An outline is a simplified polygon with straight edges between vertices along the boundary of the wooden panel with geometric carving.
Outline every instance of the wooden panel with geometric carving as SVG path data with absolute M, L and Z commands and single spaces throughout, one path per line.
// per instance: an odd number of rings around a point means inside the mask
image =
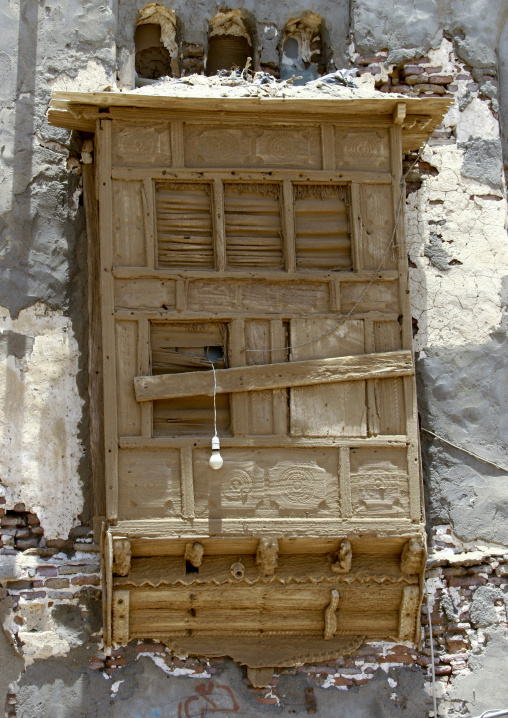
M 53 121 L 83 129 L 96 111 L 96 146 L 99 208 L 107 522 L 103 553 L 107 578 L 105 641 L 115 643 L 151 637 L 188 653 L 231 656 L 256 669 L 332 659 L 352 651 L 365 639 L 417 641 L 425 547 L 413 370 L 407 260 L 403 222 L 394 225 L 399 208 L 402 147 L 417 149 L 447 108 L 446 100 L 381 97 L 361 101 L 234 98 L 172 98 L 122 93 L 86 95 L 60 97 L 49 113 Z M 210 467 L 211 439 L 216 429 L 221 441 L 222 468 Z M 403 124 L 407 105 L 413 117 L 427 116 L 416 132 Z

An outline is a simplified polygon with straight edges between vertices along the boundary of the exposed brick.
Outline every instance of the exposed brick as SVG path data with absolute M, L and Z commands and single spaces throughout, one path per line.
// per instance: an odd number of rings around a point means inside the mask
M 445 90 L 443 86 L 427 83 L 413 85 L 415 91 L 422 92 L 429 92 L 433 93 L 437 95 L 441 95 L 445 94 Z
M 47 546 L 51 548 L 56 548 L 60 550 L 71 550 L 73 545 L 72 540 L 56 539 L 47 540 Z
M 412 74 L 405 77 L 405 83 L 409 85 L 413 85 L 420 84 L 428 82 L 428 75 L 425 73 L 421 73 L 417 74 Z
M 100 577 L 93 575 L 79 575 L 71 578 L 71 585 L 81 586 L 85 585 L 100 586 Z
M 54 577 L 58 575 L 58 571 L 57 567 L 53 566 L 38 566 L 35 572 L 39 575 L 47 577 Z
M 26 518 L 28 525 L 33 526 L 41 524 L 38 518 L 35 514 L 29 513 L 28 513 L 26 517 Z
M 44 585 L 49 588 L 55 589 L 59 589 L 68 588 L 70 584 L 69 579 L 60 577 L 58 578 L 47 578 Z
M 36 548 L 38 545 L 38 540 L 35 538 L 28 539 L 16 540 L 15 543 L 16 548 L 20 550 L 25 550 L 31 548 Z
M 435 666 L 435 675 L 438 676 L 443 676 L 448 675 L 452 673 L 452 669 L 451 666 L 447 665 L 439 665 Z
M 42 536 L 44 533 L 44 531 L 42 527 L 37 525 L 30 528 L 32 535 L 37 536 Z
M 478 566 L 472 566 L 468 568 L 467 573 L 470 575 L 482 574 L 487 574 L 489 575 L 493 573 L 494 569 L 488 564 L 483 564 Z
M 0 522 L 0 526 L 8 528 L 13 527 L 20 527 L 26 525 L 23 519 L 19 517 L 7 516 L 3 516 Z
M 405 65 L 407 66 L 403 67 L 402 72 L 403 76 L 405 77 L 413 75 L 419 75 L 423 73 L 424 71 L 424 67 L 420 65 Z
M 453 81 L 453 77 L 448 75 L 430 75 L 429 73 L 429 82 L 433 84 L 443 85 L 447 85 L 451 83 Z
M 127 661 L 124 657 L 119 657 L 117 658 L 112 658 L 107 660 L 107 664 L 108 668 L 113 666 L 118 667 L 126 665 Z
M 353 680 L 344 676 L 336 676 L 333 680 L 334 685 L 337 686 L 349 686 L 353 685 Z
M 95 670 L 102 670 L 104 669 L 104 665 L 102 662 L 96 661 L 91 661 L 88 666 L 90 669 Z
M 448 582 L 450 586 L 455 587 L 468 587 L 480 585 L 484 585 L 487 583 L 487 579 L 483 577 L 479 576 L 468 576 L 464 577 L 451 577 Z
M 360 66 L 366 66 L 370 65 L 374 63 L 384 62 L 387 57 L 387 53 L 381 53 L 371 56 L 361 56 L 356 59 L 355 63 Z
M 44 591 L 23 591 L 20 595 L 23 599 L 28 600 L 32 600 L 38 598 L 42 598 L 42 599 L 46 598 L 46 592 Z
M 33 588 L 33 581 L 20 579 L 18 580 L 12 581 L 8 583 L 8 587 L 10 591 L 19 591 Z

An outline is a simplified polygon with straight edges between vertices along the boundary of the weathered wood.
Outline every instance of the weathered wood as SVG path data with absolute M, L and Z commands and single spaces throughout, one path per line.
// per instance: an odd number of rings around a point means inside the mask
M 214 178 L 213 183 L 212 206 L 213 218 L 214 240 L 214 251 L 215 269 L 219 271 L 224 271 L 226 264 L 226 252 L 225 221 L 224 190 L 222 181 Z
M 380 378 L 387 378 L 397 376 L 409 376 L 413 374 L 412 357 L 410 352 L 387 352 L 387 353 L 334 358 L 218 370 L 216 374 L 217 384 L 217 393 L 256 391 L 296 386 L 303 386 L 350 381 L 362 381 L 373 376 Z M 134 381 L 137 401 L 149 401 L 158 399 L 202 395 L 213 396 L 214 389 L 212 373 L 189 373 L 177 377 L 166 375 L 154 377 L 137 377 Z
M 130 591 L 125 589 L 118 589 L 113 592 L 112 609 L 112 634 L 113 644 L 120 645 L 125 645 L 130 640 L 129 615 L 129 609 Z
M 339 449 L 339 496 L 341 512 L 341 517 L 346 520 L 352 516 L 351 489 L 350 464 L 350 452 L 349 447 L 344 446 Z
M 171 123 L 171 146 L 172 164 L 173 168 L 181 168 L 185 167 L 184 150 L 183 121 L 179 120 L 173 120 Z
M 151 268 L 155 268 L 157 264 L 156 231 L 155 222 L 155 199 L 154 184 L 151 178 L 146 178 L 143 182 L 142 194 L 144 219 L 145 249 L 146 261 L 147 267 Z
M 419 586 L 406 586 L 403 590 L 402 598 L 399 611 L 398 636 L 398 641 L 418 641 L 417 631 L 418 621 L 418 615 L 421 599 L 421 594 Z
M 334 129 L 333 125 L 327 123 L 321 125 L 321 138 L 322 160 L 322 170 L 335 170 L 334 133 Z
M 282 203 L 283 209 L 282 220 L 284 248 L 285 266 L 286 271 L 290 273 L 294 272 L 296 268 L 295 239 L 295 225 L 293 195 L 293 187 L 290 179 L 283 180 L 283 192 Z
M 118 495 L 118 470 L 117 466 L 118 448 L 116 360 L 114 309 L 114 287 L 112 275 L 113 259 L 113 213 L 111 167 L 111 121 L 107 119 L 100 119 L 97 124 L 96 141 L 96 151 L 98 155 L 98 179 L 100 246 L 101 269 L 100 273 L 101 289 L 101 318 L 103 337 L 104 417 L 104 439 L 105 463 L 107 518 L 114 521 L 117 517 Z
M 180 449 L 180 471 L 181 491 L 182 513 L 182 517 L 186 519 L 194 518 L 195 513 L 194 506 L 194 481 L 193 476 L 192 453 L 191 447 L 184 447 Z
M 99 245 L 98 208 L 96 197 L 95 164 L 84 164 L 82 168 L 87 241 L 88 291 L 87 297 L 88 305 L 88 341 L 89 345 L 88 366 L 88 392 L 90 400 L 89 410 L 90 444 L 90 451 L 93 481 L 94 516 L 103 518 L 106 513 L 104 453 L 104 412 L 102 343 L 101 326 L 100 264 Z M 98 543 L 98 535 L 94 538 Z

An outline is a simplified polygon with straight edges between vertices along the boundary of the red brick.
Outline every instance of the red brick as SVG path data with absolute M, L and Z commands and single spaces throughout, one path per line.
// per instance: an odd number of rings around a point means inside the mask
M 352 686 L 353 684 L 353 680 L 344 676 L 338 676 L 333 679 L 334 686 Z
M 423 74 L 424 70 L 423 66 L 419 65 L 407 65 L 402 69 L 402 73 L 405 77 L 413 75 L 418 75 Z
M 414 90 L 420 92 L 430 92 L 439 95 L 445 94 L 445 90 L 442 86 L 428 83 L 423 83 L 421 84 L 417 84 L 413 85 Z
M 61 589 L 68 588 L 70 584 L 69 583 L 69 579 L 60 577 L 58 578 L 47 578 L 44 585 L 49 588 L 56 589 Z
M 114 666 L 117 667 L 121 666 L 126 665 L 127 662 L 125 658 L 121 657 L 117 657 L 119 658 L 111 658 L 107 659 L 107 666 L 110 667 Z
M 104 669 L 104 665 L 102 662 L 96 661 L 91 661 L 88 667 L 93 670 L 102 670 Z
M 28 513 L 26 517 L 26 518 L 28 525 L 33 526 L 41 524 L 38 518 L 35 514 L 29 513 Z
M 256 701 L 259 703 L 267 705 L 274 705 L 278 704 L 278 700 L 277 697 L 273 696 L 258 696 L 260 697 L 256 697 Z
M 452 669 L 451 666 L 447 665 L 439 665 L 435 666 L 435 675 L 437 676 L 441 676 L 448 675 L 452 673 Z
M 3 516 L 0 522 L 0 525 L 7 528 L 12 527 L 20 527 L 26 525 L 23 519 L 18 517 L 8 516 Z
M 100 584 L 100 577 L 92 575 L 79 575 L 71 578 L 71 584 L 77 586 L 82 586 L 86 585 L 99 586 Z
M 428 75 L 425 73 L 421 73 L 417 74 L 413 74 L 405 76 L 405 83 L 408 85 L 413 85 L 420 84 L 428 82 Z
M 447 85 L 451 83 L 453 81 L 453 77 L 452 76 L 444 75 L 429 75 L 429 82 L 433 84 L 443 85 Z

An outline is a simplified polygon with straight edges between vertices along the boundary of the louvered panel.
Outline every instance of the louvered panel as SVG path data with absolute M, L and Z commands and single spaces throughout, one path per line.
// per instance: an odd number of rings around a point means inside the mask
M 225 184 L 225 220 L 227 263 L 229 269 L 239 269 L 275 270 L 283 268 L 283 260 L 279 192 L 278 185 L 258 183 L 254 184 Z
M 295 185 L 294 190 L 296 253 L 296 264 L 298 269 L 312 269 L 321 270 L 346 269 L 352 267 L 351 250 L 348 216 L 349 192 L 347 187 L 340 185 Z
M 212 222 L 210 192 L 210 185 L 202 183 L 169 183 L 157 185 L 156 200 L 158 267 L 175 267 L 193 269 L 212 269 L 214 264 Z
M 151 327 L 151 363 L 153 375 L 181 373 L 191 371 L 212 371 L 209 359 L 213 360 L 216 369 L 225 368 L 224 353 L 224 338 L 223 325 L 218 323 L 198 324 L 177 324 L 153 323 Z M 213 406 L 213 397 L 197 396 L 181 399 L 158 400 L 153 403 L 153 428 L 155 436 L 180 435 L 212 435 L 214 425 Z M 229 395 L 221 394 L 216 397 L 218 431 L 223 434 L 228 432 L 230 421 Z

